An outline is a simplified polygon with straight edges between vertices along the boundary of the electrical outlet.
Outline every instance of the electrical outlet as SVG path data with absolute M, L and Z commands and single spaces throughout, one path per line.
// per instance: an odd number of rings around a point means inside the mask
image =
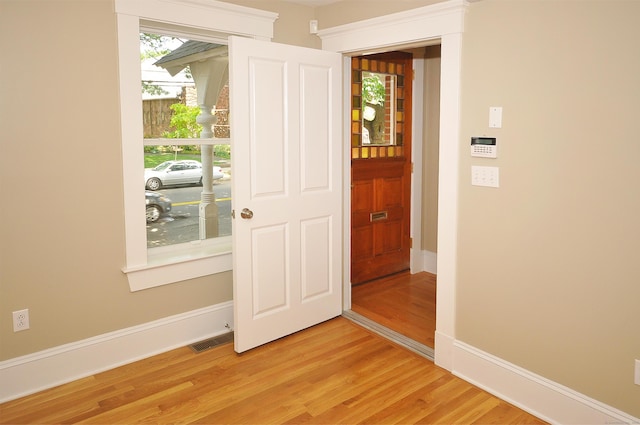
M 636 385 L 640 385 L 640 360 L 636 359 L 635 362 L 635 369 L 634 382 Z
M 13 328 L 14 332 L 17 332 L 29 329 L 30 328 L 29 319 L 29 309 L 22 309 L 24 310 L 14 311 L 13 314 Z

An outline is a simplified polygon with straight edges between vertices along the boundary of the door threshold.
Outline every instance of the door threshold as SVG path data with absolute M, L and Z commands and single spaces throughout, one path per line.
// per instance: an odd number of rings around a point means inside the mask
M 363 327 L 389 340 L 414 352 L 434 362 L 434 349 L 418 342 L 380 324 L 362 315 L 351 310 L 344 310 L 342 316 Z

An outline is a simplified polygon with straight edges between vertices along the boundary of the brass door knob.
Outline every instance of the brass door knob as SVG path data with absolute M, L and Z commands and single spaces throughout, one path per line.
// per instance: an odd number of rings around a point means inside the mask
M 253 211 L 247 208 L 243 208 L 241 212 L 241 217 L 244 219 L 251 219 L 253 216 Z

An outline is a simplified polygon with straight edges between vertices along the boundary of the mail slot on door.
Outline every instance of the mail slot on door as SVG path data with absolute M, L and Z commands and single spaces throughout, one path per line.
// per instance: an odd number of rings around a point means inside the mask
M 382 211 L 378 212 L 374 212 L 370 213 L 370 221 L 373 222 L 377 221 L 386 220 L 388 216 L 388 215 L 387 211 Z

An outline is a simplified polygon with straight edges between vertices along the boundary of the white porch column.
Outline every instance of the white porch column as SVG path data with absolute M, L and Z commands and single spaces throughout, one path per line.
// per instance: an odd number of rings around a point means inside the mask
M 195 82 L 200 113 L 196 121 L 203 126 L 200 138 L 213 138 L 212 126 L 216 123 L 216 118 L 211 112 L 218 98 L 220 92 L 228 80 L 228 58 L 218 56 L 195 62 L 191 62 L 189 66 Z M 199 209 L 199 239 L 205 239 L 219 236 L 218 223 L 218 208 L 215 202 L 215 195 L 213 191 L 213 145 L 202 145 L 201 150 L 201 161 L 203 169 L 202 180 L 203 184 Z
M 212 167 L 213 167 L 213 145 L 201 145 L 201 152 L 202 174 L 202 184 L 201 201 L 199 207 L 199 239 L 205 239 L 219 236 L 218 221 L 218 208 L 215 202 L 215 195 L 213 191 Z M 200 113 L 197 118 L 197 122 L 203 127 L 200 138 L 208 138 L 213 137 L 212 127 L 217 121 L 216 117 L 211 114 L 214 105 L 206 105 L 200 104 Z

